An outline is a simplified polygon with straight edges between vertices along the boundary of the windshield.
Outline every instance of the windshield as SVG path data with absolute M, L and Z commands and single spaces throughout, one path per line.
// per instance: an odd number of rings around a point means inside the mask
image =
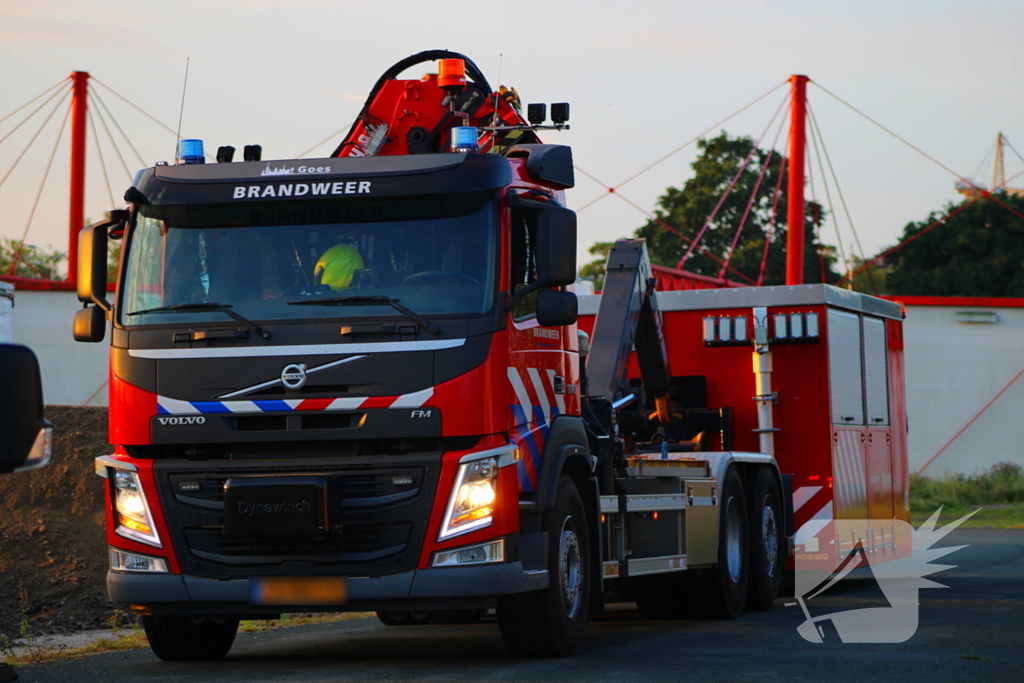
M 123 326 L 225 321 L 229 319 L 215 308 L 188 308 L 189 304 L 217 303 L 248 319 L 261 321 L 343 317 L 402 317 L 386 299 L 398 300 L 405 307 L 425 317 L 478 315 L 491 309 L 494 296 L 497 211 L 493 193 L 480 193 L 437 197 L 350 201 L 343 203 L 277 203 L 271 204 L 140 207 L 128 236 L 126 270 L 121 289 L 119 315 Z M 150 309 L 184 305 L 180 310 L 144 312 Z M 364 301 L 368 297 L 381 297 L 381 303 Z M 347 305 L 344 298 L 365 299 Z

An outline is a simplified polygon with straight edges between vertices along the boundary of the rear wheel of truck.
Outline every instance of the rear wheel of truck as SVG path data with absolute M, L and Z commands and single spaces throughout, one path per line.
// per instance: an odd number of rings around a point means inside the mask
M 695 602 L 702 616 L 715 619 L 729 619 L 738 617 L 742 612 L 746 598 L 749 578 L 749 567 L 748 516 L 743 484 L 735 467 L 730 467 L 723 479 L 719 497 L 720 507 L 718 561 L 715 567 L 706 571 L 695 584 L 693 594 Z
M 236 635 L 240 619 L 236 617 L 217 615 L 143 615 L 142 621 L 151 648 L 155 655 L 164 661 L 204 661 L 221 659 L 229 652 Z
M 750 543 L 749 547 L 750 569 L 749 589 L 746 602 L 747 610 L 762 611 L 771 608 L 779 594 L 784 572 L 784 558 L 781 550 L 783 521 L 780 493 L 774 476 L 768 468 L 761 467 L 755 476 L 750 508 Z
M 545 529 L 548 535 L 548 565 L 549 585 L 545 590 L 504 596 L 499 599 L 497 611 L 500 631 L 505 644 L 513 654 L 558 657 L 573 655 L 579 643 L 588 617 L 591 584 L 589 536 L 585 509 L 573 479 L 562 475 L 554 505 L 545 515 Z

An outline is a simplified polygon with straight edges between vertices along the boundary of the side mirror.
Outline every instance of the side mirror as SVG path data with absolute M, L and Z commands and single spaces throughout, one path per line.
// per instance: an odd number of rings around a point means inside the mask
M 575 293 L 562 290 L 545 289 L 539 292 L 537 303 L 537 321 L 541 327 L 557 327 L 570 325 L 576 322 L 578 317 L 578 300 Z
M 111 311 L 111 304 L 106 300 L 107 280 L 107 242 L 108 230 L 114 231 L 123 230 L 128 218 L 128 212 L 124 210 L 116 210 L 108 213 L 107 219 L 83 229 L 79 235 L 77 295 L 80 301 L 94 304 L 104 311 Z
M 99 306 L 87 306 L 75 312 L 73 323 L 73 335 L 76 342 L 102 342 L 105 336 L 106 324 L 105 312 Z
M 51 453 L 52 427 L 44 418 L 41 381 L 37 357 L 28 347 L 10 344 L 0 344 L 0 436 L 0 473 L 24 471 L 44 466 L 49 462 Z
M 577 221 L 575 212 L 554 204 L 549 204 L 539 211 L 537 229 L 536 262 L 538 277 L 535 286 L 542 288 L 564 286 L 574 283 L 576 279 Z

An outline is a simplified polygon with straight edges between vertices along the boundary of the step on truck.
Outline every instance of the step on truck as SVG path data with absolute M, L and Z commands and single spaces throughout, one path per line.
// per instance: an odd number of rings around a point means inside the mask
M 401 61 L 379 78 L 350 133 L 329 158 L 264 161 L 258 145 L 247 146 L 240 162 L 226 146 L 207 164 L 200 141 L 182 140 L 176 162 L 141 170 L 125 195 L 129 207 L 82 231 L 75 339 L 99 343 L 110 329 L 110 440 L 115 453 L 96 459 L 96 472 L 107 480 L 108 596 L 140 613 L 153 652 L 166 661 L 225 657 L 242 618 L 272 618 L 287 612 L 375 611 L 386 624 L 470 622 L 494 608 L 502 638 L 514 654 L 565 656 L 575 652 L 589 614 L 614 601 L 636 601 L 644 615 L 673 618 L 698 612 L 724 618 L 773 605 L 794 539 L 791 481 L 773 454 L 770 389 L 758 384 L 759 424 L 746 424 L 754 384 L 749 357 L 768 354 L 767 315 L 749 317 L 748 339 L 739 335 L 741 313 L 729 318 L 734 357 L 746 346 L 735 421 L 715 390 L 718 366 L 690 361 L 692 330 L 667 328 L 652 272 L 643 240 L 621 240 L 612 251 L 601 297 L 576 297 L 576 218 L 564 200 L 574 181 L 571 148 L 541 142 L 537 131 L 568 127 L 568 104 L 532 105 L 523 118 L 515 90 L 493 89 L 469 58 L 432 50 Z M 105 268 L 109 239 L 122 241 L 116 291 L 108 300 Z M 399 78 L 406 69 L 433 60 L 440 69 L 417 80 Z M 757 437 L 747 452 L 733 449 L 733 433 L 745 430 Z

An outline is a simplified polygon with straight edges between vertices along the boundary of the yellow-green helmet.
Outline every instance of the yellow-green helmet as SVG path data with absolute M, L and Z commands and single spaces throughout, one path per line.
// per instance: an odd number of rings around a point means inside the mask
M 347 244 L 337 244 L 329 249 L 320 257 L 315 266 L 314 273 L 314 279 L 319 284 L 327 285 L 333 290 L 337 291 L 347 289 L 351 284 L 355 271 L 365 267 L 361 256 L 356 248 Z

